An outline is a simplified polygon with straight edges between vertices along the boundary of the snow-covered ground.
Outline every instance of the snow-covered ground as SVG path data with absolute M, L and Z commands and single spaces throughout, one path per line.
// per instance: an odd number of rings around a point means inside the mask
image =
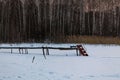
M 37 49 L 38 50 L 29 50 L 29 54 L 19 54 L 18 50 L 13 50 L 13 54 L 10 53 L 10 50 L 4 50 L 0 49 L 0 80 L 120 80 L 120 46 L 114 45 L 108 45 L 110 46 L 102 45 L 84 45 L 87 50 L 87 51 L 90 56 L 86 57 L 80 56 L 76 56 L 76 51 L 72 50 L 73 51 L 64 51 L 54 50 L 50 50 L 50 55 L 45 59 L 42 54 L 42 51 Z M 69 47 L 77 44 L 11 44 L 13 45 L 7 44 L 0 44 L 0 46 L 32 46 L 30 47 L 39 46 L 49 46 L 60 47 L 64 46 L 65 47 Z M 35 55 L 35 59 L 33 64 L 32 61 L 32 60 Z

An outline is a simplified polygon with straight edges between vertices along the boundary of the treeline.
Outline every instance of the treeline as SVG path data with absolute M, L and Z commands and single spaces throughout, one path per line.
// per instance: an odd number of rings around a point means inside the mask
M 46 40 L 53 41 L 60 40 L 64 39 L 65 36 L 82 35 L 87 35 L 91 36 L 95 35 L 100 36 L 120 36 L 120 7 L 119 0 L 71 0 L 0 0 L 0 42 L 42 42 Z

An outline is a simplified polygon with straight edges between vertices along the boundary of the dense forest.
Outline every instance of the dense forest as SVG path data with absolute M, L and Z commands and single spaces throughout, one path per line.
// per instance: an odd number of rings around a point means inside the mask
M 51 41 L 55 41 L 57 39 L 62 39 L 63 36 L 84 35 L 93 36 L 93 35 L 98 36 L 120 36 L 120 1 L 118 0 L 0 0 L 0 42 L 41 42 L 47 40 Z

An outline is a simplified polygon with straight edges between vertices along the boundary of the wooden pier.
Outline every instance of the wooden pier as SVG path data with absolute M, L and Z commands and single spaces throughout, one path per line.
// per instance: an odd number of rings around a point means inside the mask
M 0 47 L 0 49 L 10 49 L 11 51 L 11 55 L 13 53 L 13 49 L 18 49 L 20 55 L 21 54 L 28 54 L 28 49 L 42 49 L 44 57 L 46 58 L 46 55 L 50 55 L 49 51 L 50 49 L 61 50 L 76 50 L 76 55 L 79 56 L 88 56 L 87 52 L 86 51 L 83 47 L 82 45 L 75 45 L 77 46 L 72 46 L 65 48 L 67 47 Z M 45 50 L 46 50 L 46 51 L 45 52 Z

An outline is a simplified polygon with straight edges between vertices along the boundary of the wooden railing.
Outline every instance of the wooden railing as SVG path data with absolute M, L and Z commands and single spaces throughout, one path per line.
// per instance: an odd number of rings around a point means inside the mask
M 66 47 L 0 47 L 0 49 L 11 49 L 11 55 L 13 53 L 13 49 L 18 49 L 19 50 L 19 54 L 28 54 L 28 49 L 42 49 L 44 57 L 46 58 L 46 55 L 50 55 L 49 51 L 50 49 L 56 49 L 56 50 L 76 50 L 76 54 L 77 56 L 81 56 L 82 55 L 82 56 L 88 56 L 87 52 L 85 51 L 85 49 L 82 47 L 82 45 L 71 46 L 66 48 Z M 47 50 L 45 51 L 45 50 Z M 45 53 L 46 52 L 46 53 Z

